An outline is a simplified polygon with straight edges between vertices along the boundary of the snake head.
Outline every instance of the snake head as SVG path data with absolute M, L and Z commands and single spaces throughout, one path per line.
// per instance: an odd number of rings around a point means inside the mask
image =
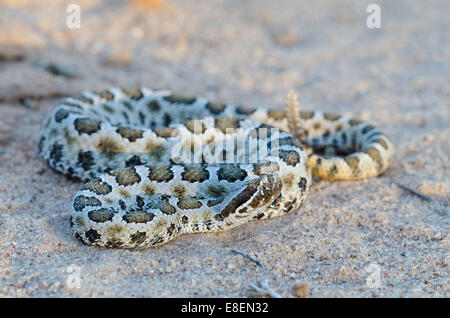
M 238 190 L 238 194 L 222 209 L 220 213 L 224 219 L 228 218 L 236 220 L 233 225 L 237 225 L 254 217 L 267 207 L 281 194 L 282 184 L 279 174 L 275 172 L 270 173 L 249 181 Z

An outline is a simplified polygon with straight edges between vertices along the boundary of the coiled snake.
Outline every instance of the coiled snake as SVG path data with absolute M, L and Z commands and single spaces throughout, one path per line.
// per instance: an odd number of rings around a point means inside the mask
M 44 123 L 38 145 L 38 152 L 55 170 L 72 177 L 90 181 L 83 185 L 74 198 L 71 225 L 76 237 L 86 244 L 105 247 L 130 248 L 166 243 L 180 234 L 226 230 L 250 220 L 270 218 L 288 213 L 299 207 L 308 193 L 313 175 L 330 180 L 354 180 L 379 175 L 386 170 L 393 154 L 393 146 L 386 136 L 370 124 L 336 115 L 319 112 L 299 112 L 295 94 L 289 94 L 286 111 L 245 108 L 231 105 L 209 102 L 202 98 L 180 96 L 164 90 L 111 88 L 100 92 L 84 92 L 81 96 L 66 98 L 53 110 Z

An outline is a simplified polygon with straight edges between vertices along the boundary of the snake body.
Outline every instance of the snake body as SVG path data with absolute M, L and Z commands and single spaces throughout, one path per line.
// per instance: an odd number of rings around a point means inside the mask
M 255 219 L 270 218 L 288 213 L 298 208 L 307 196 L 312 179 L 311 174 L 331 180 L 354 180 L 379 175 L 387 169 L 393 154 L 393 147 L 388 138 L 372 125 L 345 117 L 317 112 L 300 112 L 295 106 L 284 110 L 251 109 L 225 104 L 210 102 L 202 98 L 182 96 L 165 90 L 111 88 L 98 92 L 84 92 L 80 96 L 66 98 L 50 113 L 43 125 L 37 150 L 52 168 L 66 175 L 87 181 L 77 193 L 73 201 L 71 224 L 75 236 L 85 244 L 105 247 L 132 248 L 166 243 L 183 233 L 209 232 L 225 230 Z

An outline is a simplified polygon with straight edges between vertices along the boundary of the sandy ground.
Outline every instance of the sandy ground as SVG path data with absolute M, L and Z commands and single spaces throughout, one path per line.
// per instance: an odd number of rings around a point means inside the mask
M 449 297 L 449 188 L 449 104 L 450 54 L 448 1 L 380 1 L 382 29 L 366 28 L 366 1 L 242 1 L 165 0 L 142 5 L 146 1 L 76 1 L 82 8 L 81 29 L 67 29 L 66 22 L 68 1 L 17 1 L 0 1 L 0 297 L 91 297 L 95 296 L 168 297 L 246 297 L 254 294 L 249 285 L 263 278 L 254 263 L 230 251 L 236 249 L 258 258 L 267 270 L 269 285 L 284 298 L 293 296 L 292 287 L 299 283 L 307 284 L 309 297 Z M 282 218 L 246 224 L 228 232 L 184 236 L 162 247 L 139 250 L 111 250 L 84 246 L 71 236 L 69 218 L 73 196 L 82 183 L 54 172 L 37 156 L 36 148 L 40 124 L 61 97 L 90 89 L 100 89 L 113 85 L 167 88 L 190 95 L 199 95 L 218 101 L 261 107 L 280 108 L 290 87 L 298 91 L 303 108 L 351 114 L 381 127 L 391 138 L 397 149 L 395 162 L 383 176 L 358 182 L 332 182 L 316 180 L 304 205 L 297 211 Z M 400 182 L 431 197 L 433 201 L 427 202 L 397 187 L 392 181 Z M 52 74 L 47 63 L 53 63 L 76 77 Z

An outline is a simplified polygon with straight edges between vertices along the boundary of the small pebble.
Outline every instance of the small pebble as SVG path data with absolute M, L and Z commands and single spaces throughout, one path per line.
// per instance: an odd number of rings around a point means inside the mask
M 308 294 L 309 285 L 306 283 L 299 283 L 295 285 L 294 285 L 292 289 L 292 295 L 296 297 L 306 297 Z

